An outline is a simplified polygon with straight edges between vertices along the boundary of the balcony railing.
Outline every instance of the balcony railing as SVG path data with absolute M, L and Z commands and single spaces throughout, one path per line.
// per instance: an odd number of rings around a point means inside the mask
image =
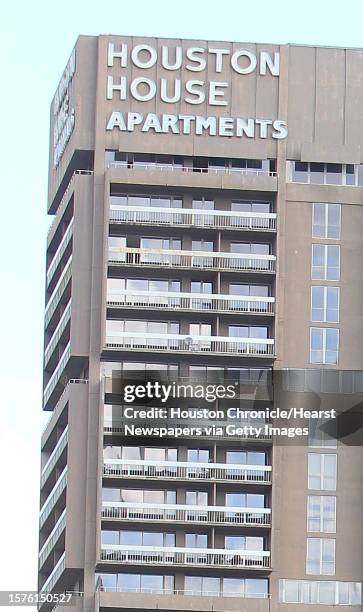
M 70 341 L 64 351 L 58 363 L 58 364 L 53 373 L 44 390 L 43 399 L 44 404 L 46 404 L 51 396 L 64 371 L 64 369 L 68 362 L 70 357 Z
M 194 227 L 222 229 L 271 230 L 276 230 L 276 213 L 265 213 L 245 212 L 214 210 L 202 210 L 192 209 L 133 206 L 111 205 L 110 210 L 110 222 L 118 224 L 126 224 L 167 225 L 175 225 L 185 227 Z
M 186 269 L 221 270 L 232 271 L 274 272 L 276 256 L 272 255 L 232 253 L 228 252 L 213 252 L 139 248 L 123 247 L 110 246 L 108 259 L 110 265 L 132 265 L 142 267 L 166 267 Z
M 270 567 L 270 553 L 266 551 L 232 550 L 223 549 L 183 548 L 118 545 L 104 545 L 101 549 L 101 561 L 105 562 L 137 565 L 142 564 L 151 565 L 194 566 L 199 567 L 199 566 L 215 568 L 219 567 L 226 568 L 236 568 L 265 569 Z
M 73 235 L 73 218 L 72 218 L 62 239 L 56 251 L 48 268 L 46 277 L 47 287 L 51 281 L 58 266 L 71 239 Z
M 67 305 L 57 326 L 53 333 L 51 338 L 46 348 L 44 355 L 44 362 L 46 366 L 48 362 L 61 337 L 69 322 L 71 317 L 71 299 Z
M 44 584 L 41 588 L 41 592 L 52 592 L 56 584 L 63 573 L 65 569 L 65 551 L 58 561 L 53 570 Z
M 40 486 L 43 487 L 48 478 L 55 466 L 59 458 L 66 447 L 68 442 L 68 425 L 67 425 L 59 439 L 43 469 L 41 473 Z
M 245 483 L 250 483 L 269 484 L 271 481 L 271 466 L 253 465 L 243 465 L 212 463 L 201 463 L 166 461 L 130 460 L 124 459 L 105 459 L 103 471 L 105 477 L 140 478 L 153 478 L 157 479 L 162 478 L 169 480 L 224 481 L 229 481 Z
M 39 553 L 39 568 L 41 568 L 63 532 L 64 532 L 66 523 L 66 509 L 64 509 L 56 524 L 44 544 Z
M 277 172 L 263 169 L 243 168 L 211 167 L 206 167 L 200 168 L 192 166 L 175 165 L 159 163 L 151 163 L 145 164 L 141 163 L 127 164 L 121 161 L 122 162 L 111 162 L 108 167 L 113 168 L 125 167 L 128 170 L 147 170 L 152 171 L 156 170 L 161 172 L 166 171 L 178 173 L 196 173 L 216 175 L 239 175 L 244 176 L 248 175 L 277 177 Z
M 251 296 L 241 296 L 217 294 L 211 294 L 163 292 L 134 291 L 131 293 L 127 291 L 108 292 L 107 301 L 107 307 L 124 308 L 134 308 L 147 309 L 154 308 L 161 309 L 201 311 L 218 312 L 244 313 L 257 314 L 273 314 L 275 297 Z
M 67 467 L 65 467 L 63 471 L 54 486 L 52 490 L 49 494 L 45 502 L 40 511 L 40 528 L 42 527 L 49 516 L 67 485 Z
M 250 508 L 215 506 L 195 506 L 175 504 L 155 504 L 120 502 L 103 502 L 102 507 L 102 518 L 107 520 L 160 523 L 181 523 L 230 525 L 260 527 L 269 527 L 271 524 L 271 510 L 267 508 Z
M 229 354 L 251 356 L 273 356 L 274 352 L 274 339 L 241 338 L 218 336 L 192 336 L 176 334 L 165 334 L 126 332 L 122 332 L 119 334 L 107 334 L 105 348 L 119 350 L 131 350 L 129 349 L 152 351 L 158 350 L 175 352 L 222 354 Z
M 72 261 L 72 257 L 71 256 L 60 277 L 46 306 L 45 313 L 45 327 L 47 327 L 57 307 L 66 287 L 67 287 L 72 275 L 71 265 Z
M 102 592 L 136 594 L 136 593 L 155 595 L 165 595 L 169 597 L 174 595 L 186 597 L 190 596 L 223 597 L 231 597 L 251 599 L 268 599 L 269 595 L 265 593 L 257 593 L 251 594 L 239 591 L 202 590 L 180 589 L 158 588 L 139 587 L 135 588 L 131 587 L 111 587 L 107 585 L 103 586 L 101 579 L 96 586 L 96 590 Z

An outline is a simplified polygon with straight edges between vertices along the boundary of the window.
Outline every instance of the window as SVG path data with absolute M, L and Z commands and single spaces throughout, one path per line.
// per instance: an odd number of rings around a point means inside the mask
M 214 201 L 203 198 L 198 200 L 194 199 L 192 201 L 192 207 L 193 209 L 202 210 L 214 210 Z
M 117 576 L 117 587 L 120 592 L 134 592 L 157 593 L 173 593 L 174 589 L 174 576 L 150 575 L 151 574 L 144 575 L 140 574 L 120 573 Z
M 306 573 L 309 574 L 334 575 L 335 571 L 335 539 L 309 538 L 307 540 L 307 550 Z
M 336 529 L 336 496 L 321 496 L 309 495 L 307 503 L 307 530 L 311 532 L 335 533 Z
M 113 502 L 117 501 L 133 503 L 170 504 L 176 504 L 176 491 L 152 490 L 128 489 L 118 489 L 105 487 L 102 491 L 102 500 L 106 502 L 109 501 Z
M 341 204 L 321 203 L 313 203 L 313 219 L 312 234 L 313 238 L 332 239 L 339 240 L 341 231 Z
M 171 249 L 180 250 L 182 247 L 182 243 L 180 239 L 172 238 L 152 238 L 142 237 L 140 241 L 140 248 L 160 249 L 164 249 L 168 250 Z
M 226 451 L 226 464 L 245 465 L 266 465 L 266 453 L 257 451 Z
M 342 164 L 319 162 L 313 162 L 297 161 L 287 160 L 287 172 L 288 180 L 293 182 L 313 184 L 350 185 L 362 185 L 361 166 L 350 164 Z
M 332 280 L 337 281 L 340 277 L 340 245 L 332 245 L 312 244 L 312 280 Z
M 187 454 L 187 460 L 188 462 L 199 463 L 208 463 L 209 461 L 209 450 L 207 449 L 188 449 Z
M 130 195 L 112 195 L 110 198 L 110 209 L 116 209 L 121 206 L 149 208 L 150 207 L 155 208 L 182 208 L 182 199 L 175 197 L 148 196 Z
M 208 493 L 203 491 L 187 491 L 186 494 L 186 505 L 201 506 L 207 506 L 208 504 Z
M 198 595 L 218 595 L 220 591 L 220 578 L 214 577 L 190 576 L 185 576 L 184 581 L 184 588 L 185 594 Z
M 270 287 L 267 285 L 259 285 L 237 284 L 229 284 L 229 295 L 244 296 L 253 296 L 268 297 L 270 294 Z
M 332 605 L 361 605 L 362 598 L 361 595 L 361 584 L 352 582 L 318 581 L 296 580 L 290 580 L 284 579 L 279 581 L 279 596 L 280 602 L 285 603 L 319 604 Z
M 337 424 L 336 419 L 315 419 L 311 418 L 313 419 L 309 419 L 309 446 L 317 448 L 337 448 L 337 442 L 336 438 L 337 434 Z
M 191 292 L 194 293 L 200 293 L 211 294 L 213 291 L 211 282 L 199 281 L 192 281 L 191 284 Z
M 231 326 L 231 324 L 228 328 L 228 336 L 230 337 L 243 338 L 264 339 L 268 338 L 268 327 L 262 326 Z
M 188 548 L 207 548 L 208 546 L 208 538 L 207 534 L 190 533 L 186 533 L 185 536 L 185 546 Z
M 271 212 L 271 202 L 241 201 L 236 202 L 231 202 L 231 211 L 244 212 L 269 213 Z
M 131 547 L 136 546 L 150 546 L 171 547 L 175 546 L 175 534 L 173 533 L 152 532 L 132 531 L 122 531 L 118 532 L 110 532 L 118 534 L 119 542 L 112 542 L 115 544 L 126 545 Z M 101 534 L 103 535 L 109 533 L 105 531 Z
M 339 287 L 335 287 L 313 286 L 311 290 L 311 320 L 314 322 L 339 323 Z
M 269 255 L 271 251 L 271 245 L 267 243 L 252 243 L 236 242 L 232 242 L 230 246 L 230 252 L 233 253 L 252 254 L 256 254 Z
M 332 328 L 311 328 L 310 333 L 310 363 L 321 364 L 338 364 L 338 352 L 339 330 Z
M 192 251 L 196 251 L 211 252 L 214 250 L 214 246 L 213 241 L 208 241 L 203 239 L 201 240 L 193 240 L 192 243 Z
M 225 493 L 225 506 L 232 508 L 265 508 L 265 497 L 263 494 L 229 493 Z
M 337 455 L 336 454 L 310 453 L 308 455 L 308 488 L 311 489 L 318 490 L 335 491 L 336 489 Z
M 264 538 L 255 536 L 225 536 L 225 549 L 255 551 L 264 551 Z

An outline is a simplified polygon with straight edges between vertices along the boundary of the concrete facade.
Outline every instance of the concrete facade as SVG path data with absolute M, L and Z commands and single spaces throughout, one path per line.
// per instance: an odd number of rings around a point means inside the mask
M 76 606 L 81 610 L 242 610 L 246 612 L 274 612 L 297 609 L 360 609 L 363 565 L 363 526 L 362 447 L 345 445 L 274 444 L 272 439 L 188 438 L 160 441 L 129 438 L 107 421 L 107 407 L 113 403 L 109 373 L 128 365 L 152 364 L 161 371 L 172 364 L 186 378 L 197 366 L 244 370 L 256 400 L 252 371 L 268 373 L 291 369 L 341 373 L 363 370 L 363 279 L 361 274 L 363 215 L 363 50 L 228 42 L 133 38 L 117 36 L 79 37 L 51 107 L 48 213 L 55 216 L 48 234 L 43 408 L 53 412 L 42 439 L 39 588 L 48 591 L 70 590 L 81 594 Z M 144 448 L 171 448 L 176 459 L 197 470 L 187 451 L 208 451 L 208 469 L 222 470 L 219 475 L 191 480 L 190 473 L 165 476 L 161 460 L 159 478 L 149 478 L 144 471 L 130 473 L 123 458 L 115 472 L 107 472 L 108 454 L 129 446 Z M 166 551 L 111 555 L 106 545 L 116 532 L 159 534 L 172 533 L 179 557 Z M 133 516 L 126 491 L 175 491 L 175 502 L 159 502 L 159 514 Z M 225 465 L 230 451 L 252 453 L 245 459 L 251 470 L 262 452 L 268 477 L 231 478 Z M 320 529 L 308 531 L 308 497 L 334 503 L 335 528 L 326 529 L 322 512 Z M 320 487 L 313 486 L 312 461 L 330 462 L 326 455 L 336 456 L 337 478 L 327 486 L 323 467 Z M 226 496 L 245 494 L 246 515 L 231 524 Z M 208 519 L 189 518 L 187 491 L 206 493 L 195 505 L 208 508 Z M 229 555 L 225 537 L 244 537 L 245 561 Z M 209 561 L 185 543 L 190 534 L 206 536 Z M 309 539 L 322 548 L 318 572 L 308 568 L 307 551 Z M 162 587 L 134 587 L 136 576 L 167 576 Z M 219 587 L 189 587 L 184 576 L 219 579 Z M 167 504 L 176 504 L 187 513 L 177 520 L 165 513 Z M 130 576 L 129 592 L 110 577 L 119 574 Z M 334 397 L 320 388 L 322 406 L 332 407 Z M 262 502 L 258 520 L 251 521 L 251 504 Z M 120 505 L 110 505 L 111 491 L 122 490 Z M 311 304 L 313 286 L 324 303 Z M 170 103 L 160 98 L 179 94 L 181 99 Z M 169 63 L 183 63 L 175 69 L 165 67 L 167 50 Z M 224 518 L 216 519 L 212 506 L 218 506 Z M 209 549 L 223 551 L 218 562 Z M 252 554 L 262 543 L 264 555 Z

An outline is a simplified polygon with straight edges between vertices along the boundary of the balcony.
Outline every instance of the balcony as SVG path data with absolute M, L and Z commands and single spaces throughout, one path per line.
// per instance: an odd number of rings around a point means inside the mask
M 109 165 L 108 176 L 110 182 L 128 185 L 150 185 L 172 187 L 179 186 L 206 189 L 216 189 L 249 190 L 271 192 L 277 192 L 277 173 L 266 170 L 241 169 L 233 168 L 198 168 L 183 166 L 175 166 L 159 164 L 141 164 L 129 166 L 115 162 Z M 209 154 L 201 151 L 201 155 Z
M 159 547 L 141 546 L 117 545 L 104 545 L 101 549 L 100 556 L 100 560 L 109 564 L 140 565 L 158 566 L 162 565 L 211 568 L 228 568 L 237 569 L 241 568 L 254 569 L 268 569 L 270 566 L 270 553 L 267 551 L 260 551 L 196 548 Z
M 58 561 L 53 570 L 39 591 L 43 592 L 52 592 L 55 586 L 62 575 L 65 569 L 65 551 Z
M 64 269 L 47 303 L 45 311 L 45 327 L 47 327 L 52 318 L 53 315 L 68 284 L 70 282 L 72 275 L 71 262 L 72 264 L 72 258 L 70 257 L 65 268 Z
M 121 459 L 108 459 L 104 461 L 103 476 L 110 478 L 136 479 L 138 478 L 175 480 L 200 481 L 231 482 L 265 484 L 271 484 L 271 466 L 223 464 L 215 463 L 199 463 L 185 462 L 133 460 Z
M 66 510 L 64 510 L 58 520 L 52 531 L 49 535 L 47 539 L 39 552 L 39 568 L 41 568 L 56 544 L 59 539 L 63 533 L 65 529 L 66 521 Z
M 118 350 L 151 351 L 164 351 L 177 353 L 210 354 L 218 355 L 225 354 L 238 356 L 255 357 L 272 357 L 274 353 L 274 339 L 262 339 L 214 336 L 192 336 L 177 334 L 163 334 L 135 332 L 121 332 L 118 334 L 110 334 L 106 336 L 106 340 L 105 349 Z
M 156 610 L 166 612 L 173 610 L 192 610 L 196 612 L 249 612 L 270 612 L 270 602 L 266 593 L 255 594 L 219 589 L 212 590 L 172 589 L 165 588 L 155 589 L 141 587 L 136 589 L 131 588 L 109 587 L 101 584 L 97 587 L 95 612 L 103 610 L 127 611 L 134 610 Z
M 217 294 L 209 294 L 187 293 L 135 291 L 131 293 L 126 291 L 109 293 L 107 297 L 107 307 L 127 309 L 128 308 L 144 310 L 152 309 L 178 311 L 193 311 L 223 313 L 244 313 L 253 315 L 257 314 L 266 315 L 273 315 L 275 299 L 274 297 L 246 296 L 241 296 Z
M 212 271 L 247 272 L 274 273 L 276 257 L 274 255 L 248 254 L 224 252 L 213 252 L 157 249 L 143 248 L 119 247 L 111 246 L 109 249 L 108 261 L 109 265 L 118 266 L 130 266 L 160 268 L 160 267 L 184 269 L 188 270 L 193 269 L 207 270 Z
M 55 388 L 59 381 L 70 358 L 70 341 L 64 351 L 59 361 L 44 390 L 43 397 L 43 404 L 46 405 L 50 398 Z
M 67 483 L 67 467 L 65 467 L 47 498 L 40 511 L 40 516 L 39 523 L 41 529 L 51 513 L 66 487 Z
M 201 210 L 193 209 L 132 206 L 111 205 L 109 219 L 111 224 L 129 224 L 159 226 L 174 226 L 190 228 L 217 229 L 226 229 L 271 232 L 276 232 L 276 213 L 261 213 L 214 210 Z
M 45 350 L 44 355 L 44 365 L 47 365 L 51 357 L 69 322 L 71 317 L 71 301 L 69 301 L 60 319 L 56 328 L 53 333 L 51 338 Z
M 62 258 L 72 238 L 73 234 L 73 218 L 69 224 L 65 233 L 56 251 L 48 268 L 46 278 L 47 285 L 48 287 Z
M 59 439 L 43 469 L 42 469 L 40 481 L 40 487 L 42 488 L 49 477 L 57 462 L 67 445 L 68 441 L 68 425 L 67 425 Z
M 155 504 L 120 502 L 103 502 L 102 507 L 102 519 L 110 521 L 117 521 L 149 523 L 203 524 L 254 527 L 270 527 L 271 523 L 271 510 L 267 508 L 250 508 L 215 506 L 195 506 L 175 504 Z

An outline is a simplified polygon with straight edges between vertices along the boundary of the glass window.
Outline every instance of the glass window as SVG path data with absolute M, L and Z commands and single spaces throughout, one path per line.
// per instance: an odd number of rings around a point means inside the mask
M 214 250 L 214 246 L 213 241 L 201 240 L 193 240 L 192 243 L 192 251 L 198 251 L 211 252 Z
M 330 245 L 312 244 L 312 280 L 339 280 L 340 276 L 340 249 L 339 245 Z
M 315 322 L 325 322 L 329 323 L 331 322 L 335 323 L 339 322 L 339 287 L 333 287 L 313 286 L 311 290 L 311 320 Z
M 185 546 L 188 548 L 207 548 L 208 546 L 208 538 L 207 534 L 190 533 L 186 533 L 188 534 L 185 534 Z
M 203 198 L 198 200 L 193 199 L 192 202 L 192 207 L 193 209 L 202 210 L 214 210 L 214 201 L 212 200 L 207 200 Z
M 335 571 L 335 539 L 309 538 L 307 540 L 307 552 L 306 573 L 309 574 L 334 575 Z
M 266 598 L 268 595 L 268 579 L 252 578 L 245 578 L 245 593 L 247 597 L 260 598 Z
M 307 530 L 311 532 L 335 533 L 336 529 L 336 496 L 319 496 L 311 495 L 308 496 L 307 509 Z
M 211 282 L 199 281 L 192 281 L 191 284 L 191 292 L 194 293 L 200 293 L 211 294 L 213 291 Z
M 341 224 L 341 204 L 325 203 L 313 203 L 313 221 L 312 234 L 313 238 L 331 239 L 340 240 Z
M 308 181 L 308 173 L 309 167 L 307 162 L 296 161 L 291 163 L 293 164 L 292 171 L 292 181 L 295 182 L 307 183 Z
M 207 506 L 208 504 L 208 493 L 203 491 L 187 491 L 186 494 L 186 504 L 189 505 L 194 505 Z
M 315 419 L 311 418 L 313 419 L 309 419 L 309 446 L 317 448 L 319 447 L 324 448 L 337 448 L 337 442 L 336 437 L 337 433 L 336 428 L 337 424 L 335 419 Z
M 187 454 L 187 461 L 190 462 L 208 463 L 209 461 L 209 456 L 210 454 L 208 449 L 188 449 Z
M 327 163 L 326 166 L 326 183 L 329 184 L 342 184 L 342 164 Z
M 308 455 L 308 488 L 317 490 L 336 491 L 337 454 L 310 453 Z
M 310 363 L 323 364 L 338 364 L 338 352 L 339 330 L 332 328 L 311 328 L 310 339 Z
M 284 580 L 280 582 L 280 588 L 282 591 L 280 594 L 280 600 L 286 603 L 300 603 L 300 586 L 299 581 L 295 580 Z
M 325 164 L 323 163 L 319 163 L 313 162 L 311 163 L 310 164 L 310 183 L 315 184 L 324 184 L 324 178 Z

